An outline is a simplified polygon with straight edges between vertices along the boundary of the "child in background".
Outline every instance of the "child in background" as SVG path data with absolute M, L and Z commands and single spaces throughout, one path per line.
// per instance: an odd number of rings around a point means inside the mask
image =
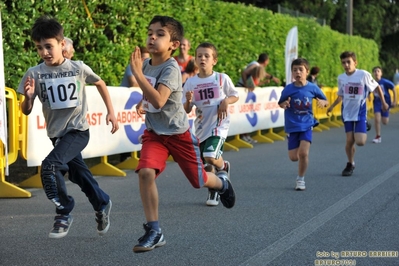
M 213 68 L 216 64 L 218 59 L 216 47 L 212 44 L 206 42 L 199 45 L 195 52 L 195 57 L 196 63 L 199 67 L 199 71 L 198 75 L 188 79 L 184 86 L 184 91 L 185 99 L 183 99 L 184 108 L 187 113 L 190 113 L 194 105 L 196 106 L 195 133 L 200 142 L 200 149 L 203 162 L 216 168 L 216 171 L 226 171 L 229 178 L 231 169 L 229 161 L 223 161 L 222 155 L 224 142 L 227 137 L 230 124 L 230 116 L 228 110 L 228 105 L 235 103 L 238 99 L 238 92 L 228 75 L 213 71 Z M 219 195 L 216 190 L 209 189 L 206 204 L 209 206 L 215 206 L 219 204 Z
M 286 86 L 282 91 L 280 99 L 278 103 L 281 108 L 285 109 L 284 115 L 285 119 L 285 124 L 284 129 L 287 134 L 288 144 L 288 154 L 291 161 L 298 161 L 298 175 L 296 179 L 296 185 L 295 189 L 302 191 L 306 189 L 304 177 L 308 166 L 309 151 L 312 140 L 312 128 L 318 125 L 318 121 L 314 118 L 312 110 L 312 102 L 315 98 L 320 109 L 325 107 L 329 104 L 324 94 L 316 84 L 307 81 L 307 76 L 309 72 L 309 64 L 307 60 L 302 58 L 298 58 L 293 61 L 291 65 L 292 75 L 295 81 Z
M 75 204 L 73 197 L 69 196 L 66 189 L 64 174 L 69 171 L 69 180 L 79 186 L 89 200 L 95 211 L 98 235 L 103 235 L 108 231 L 110 224 L 109 216 L 112 204 L 109 196 L 101 189 L 83 160 L 81 152 L 87 145 L 89 141 L 89 125 L 86 119 L 88 107 L 85 91 L 85 83 L 91 83 L 96 86 L 107 108 L 106 123 L 112 122 L 111 134 L 115 133 L 118 129 L 118 125 L 108 91 L 105 82 L 81 61 L 74 61 L 64 58 L 63 51 L 65 47 L 63 28 L 54 18 L 43 16 L 36 20 L 32 28 L 31 37 L 35 44 L 39 56 L 43 59 L 43 63 L 28 69 L 20 83 L 17 91 L 25 96 L 21 106 L 22 111 L 26 116 L 31 113 L 35 98 L 39 98 L 46 123 L 47 134 L 54 147 L 43 161 L 41 167 L 41 177 L 44 189 L 48 199 L 54 203 L 56 208 L 56 214 L 53 228 L 49 234 L 49 238 L 61 238 L 67 235 L 73 220 L 71 213 Z M 73 75 L 61 75 L 66 73 Z
M 142 147 L 139 162 L 135 172 L 138 172 L 140 193 L 146 219 L 144 226 L 145 234 L 139 239 L 139 243 L 133 247 L 133 252 L 145 252 L 164 245 L 166 243 L 159 224 L 158 211 L 159 202 L 156 178 L 165 170 L 167 158 L 172 155 L 194 188 L 206 187 L 218 191 L 223 205 L 227 208 L 232 208 L 235 203 L 235 194 L 232 186 L 225 171 L 221 171 L 217 173 L 206 172 L 201 160 L 198 139 L 191 133 L 187 115 L 182 104 L 183 93 L 180 69 L 176 61 L 172 56 L 173 52 L 178 48 L 183 37 L 183 26 L 173 18 L 165 16 L 155 16 L 151 21 L 147 29 L 147 48 L 152 57 L 142 62 L 139 47 L 131 55 L 131 69 L 143 93 L 143 99 L 137 110 L 139 114 L 145 113 L 145 121 L 146 127 L 142 139 Z M 227 115 L 226 111 L 223 116 Z
M 354 156 L 355 154 L 355 142 L 357 146 L 361 146 L 365 145 L 367 138 L 367 115 L 366 100 L 370 92 L 376 91 L 382 102 L 382 111 L 387 111 L 389 107 L 385 100 L 382 89 L 372 77 L 370 73 L 364 70 L 356 69 L 357 61 L 355 52 L 345 51 L 340 55 L 341 63 L 344 69 L 345 73 L 338 75 L 338 97 L 334 102 L 327 110 L 327 115 L 329 115 L 333 108 L 342 101 L 341 113 L 342 119 L 344 123 L 346 135 L 346 142 L 345 149 L 348 161 L 346 166 L 342 173 L 343 176 L 351 176 L 355 168 Z
M 374 113 L 374 124 L 376 133 L 376 137 L 371 141 L 374 143 L 381 143 L 382 140 L 381 135 L 381 123 L 387 125 L 389 121 L 389 109 L 386 111 L 382 111 L 382 102 L 378 94 L 375 90 L 374 93 L 373 105 Z M 373 76 L 380 86 L 383 92 L 385 100 L 389 107 L 395 107 L 397 102 L 397 94 L 395 89 L 395 85 L 390 81 L 388 79 L 382 78 L 382 71 L 381 67 L 377 66 L 373 68 Z M 392 90 L 394 98 L 392 103 L 389 90 Z
M 191 58 L 186 67 L 185 71 L 182 75 L 182 84 L 184 85 L 187 79 L 196 75 L 199 71 L 199 69 L 196 63 L 194 58 Z

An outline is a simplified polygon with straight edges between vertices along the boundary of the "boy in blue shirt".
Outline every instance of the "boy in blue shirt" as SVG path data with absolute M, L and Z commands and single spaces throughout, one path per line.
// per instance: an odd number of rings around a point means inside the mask
M 382 71 L 381 67 L 377 66 L 373 68 L 373 76 L 380 86 L 384 95 L 385 101 L 390 108 L 396 106 L 397 98 L 397 94 L 395 89 L 395 85 L 389 80 L 382 77 Z M 374 91 L 373 110 L 374 108 L 374 124 L 376 133 L 376 137 L 371 141 L 374 143 L 381 143 L 382 139 L 381 138 L 381 123 L 387 125 L 389 121 L 389 108 L 386 112 L 382 110 L 382 103 L 381 99 L 376 91 Z M 394 98 L 392 103 L 389 89 L 393 91 Z
M 285 119 L 285 132 L 287 133 L 288 145 L 288 154 L 291 161 L 299 161 L 298 166 L 298 175 L 296 181 L 296 185 L 295 190 L 306 190 L 304 179 L 308 164 L 308 157 L 310 146 L 312 139 L 312 131 L 313 127 L 318 125 L 318 121 L 314 118 L 312 110 L 312 100 L 316 98 L 317 104 L 320 108 L 326 107 L 329 104 L 324 94 L 318 86 L 306 80 L 309 73 L 309 64 L 307 60 L 302 58 L 298 58 L 293 61 L 291 65 L 292 75 L 295 81 L 284 88 L 278 103 L 281 108 L 285 109 L 284 115 Z

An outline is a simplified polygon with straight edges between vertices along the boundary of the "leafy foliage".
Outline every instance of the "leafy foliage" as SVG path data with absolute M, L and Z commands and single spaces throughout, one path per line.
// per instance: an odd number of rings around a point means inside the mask
M 336 77 L 343 71 L 339 61 L 339 54 L 345 50 L 352 50 L 358 53 L 359 67 L 370 69 L 378 63 L 378 46 L 374 41 L 338 33 L 329 27 L 322 27 L 313 20 L 302 18 L 298 19 L 256 7 L 210 0 L 167 0 L 163 1 L 147 0 L 124 1 L 120 0 L 99 0 L 87 1 L 65 0 L 32 1 L 22 0 L 9 0 L 0 3 L 3 26 L 6 86 L 16 88 L 25 71 L 37 63 L 39 59 L 30 37 L 30 30 L 36 18 L 43 14 L 49 14 L 56 17 L 64 26 L 65 34 L 73 40 L 76 52 L 74 60 L 82 60 L 101 76 L 108 85 L 115 86 L 119 85 L 130 54 L 134 46 L 145 45 L 146 29 L 151 18 L 158 14 L 173 16 L 184 24 L 187 39 L 191 41 L 193 49 L 200 43 L 206 41 L 214 43 L 218 49 L 219 59 L 215 71 L 226 72 L 236 83 L 240 75 L 240 71 L 251 61 L 256 59 L 260 53 L 267 52 L 271 58 L 267 71 L 283 80 L 285 75 L 285 63 L 284 59 L 286 35 L 293 26 L 298 26 L 299 36 L 299 55 L 308 59 L 312 65 L 317 65 L 323 70 L 319 78 L 321 83 L 336 87 Z M 325 12 L 330 12 L 333 7 L 329 6 Z

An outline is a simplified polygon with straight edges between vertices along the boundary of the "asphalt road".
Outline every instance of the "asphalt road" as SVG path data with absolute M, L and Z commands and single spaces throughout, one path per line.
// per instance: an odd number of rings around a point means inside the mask
M 39 189 L 31 189 L 32 197 L 27 199 L 0 199 L 0 265 L 176 265 L 277 265 L 362 265 L 399 265 L 399 169 L 398 150 L 399 114 L 393 114 L 389 125 L 382 128 L 382 144 L 373 144 L 374 128 L 369 132 L 366 146 L 357 148 L 356 159 L 356 168 L 352 177 L 342 177 L 341 172 L 347 163 L 344 148 L 345 136 L 343 126 L 314 134 L 306 180 L 307 190 L 302 192 L 294 190 L 297 164 L 288 159 L 286 141 L 277 141 L 272 144 L 257 144 L 252 148 L 225 152 L 224 157 L 232 163 L 231 177 L 237 198 L 235 207 L 227 210 L 221 205 L 212 208 L 205 205 L 207 193 L 206 189 L 197 190 L 191 187 L 176 164 L 171 162 L 158 180 L 160 199 L 160 222 L 167 244 L 150 252 L 139 254 L 132 253 L 132 248 L 143 233 L 142 225 L 145 221 L 140 199 L 137 176 L 133 171 L 129 171 L 127 177 L 97 177 L 98 181 L 103 189 L 110 194 L 113 201 L 110 230 L 104 237 L 97 236 L 94 214 L 89 203 L 76 185 L 68 183 L 69 193 L 75 197 L 74 221 L 68 235 L 61 239 L 51 239 L 47 237 L 53 222 L 53 205 L 47 200 L 43 191 Z

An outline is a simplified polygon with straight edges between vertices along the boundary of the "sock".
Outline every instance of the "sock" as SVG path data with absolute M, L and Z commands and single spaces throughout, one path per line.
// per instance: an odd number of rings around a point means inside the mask
M 225 170 L 226 166 L 225 162 L 223 160 L 223 164 L 222 168 L 216 167 L 218 171 L 223 170 Z
M 154 230 L 158 232 L 160 232 L 159 221 L 150 221 L 152 222 L 147 222 L 147 226 L 148 225 Z
M 297 176 L 297 181 L 304 181 L 304 175 L 303 177 Z
M 224 178 L 218 177 L 221 179 L 222 183 L 222 187 L 219 191 L 219 194 L 223 194 L 226 190 L 228 185 L 226 180 Z

